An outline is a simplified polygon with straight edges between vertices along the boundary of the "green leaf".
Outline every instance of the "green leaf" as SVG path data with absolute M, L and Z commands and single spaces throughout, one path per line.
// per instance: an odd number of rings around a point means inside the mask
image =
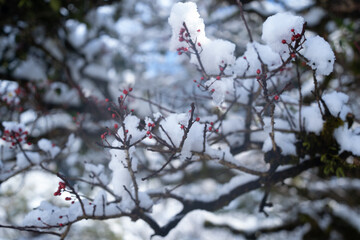
M 340 167 L 339 166 L 336 170 L 336 173 L 337 177 L 345 177 L 345 175 L 342 168 Z
M 50 0 L 50 7 L 56 12 L 58 12 L 61 6 L 61 4 L 60 0 Z

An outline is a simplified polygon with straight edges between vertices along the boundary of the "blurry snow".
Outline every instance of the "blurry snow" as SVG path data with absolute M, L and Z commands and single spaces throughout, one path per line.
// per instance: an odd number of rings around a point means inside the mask
M 5 80 L 0 80 L 0 100 L 5 102 L 9 104 L 18 104 L 20 101 L 19 97 L 17 96 L 16 91 L 19 87 L 18 83 Z
M 120 18 L 115 24 L 115 29 L 117 32 L 119 36 L 139 36 L 143 30 L 143 27 L 140 22 L 134 19 L 124 18 Z
M 340 145 L 341 151 L 348 151 L 358 156 L 360 156 L 360 147 L 359 149 L 360 143 L 360 135 L 355 133 L 353 130 L 348 128 L 347 123 L 343 126 L 341 126 L 334 131 L 334 136 L 337 141 Z
M 43 138 L 39 140 L 37 144 L 38 144 L 39 148 L 43 151 L 50 154 L 51 158 L 53 159 L 56 155 L 60 153 L 60 148 L 52 143 L 50 140 Z
M 41 62 L 33 57 L 28 57 L 26 60 L 21 62 L 19 67 L 15 68 L 14 76 L 18 78 L 22 78 L 35 81 L 42 80 L 46 80 L 47 78 L 45 70 Z
M 313 27 L 320 23 L 320 22 L 326 15 L 326 11 L 323 9 L 319 7 L 312 7 L 304 16 L 305 21 L 306 21 L 308 26 L 311 27 Z
M 68 29 L 69 33 L 69 40 L 73 46 L 78 47 L 82 46 L 85 42 L 87 37 L 87 28 L 85 24 L 86 23 L 80 23 L 77 21 L 72 19 L 68 19 L 66 23 L 66 28 Z

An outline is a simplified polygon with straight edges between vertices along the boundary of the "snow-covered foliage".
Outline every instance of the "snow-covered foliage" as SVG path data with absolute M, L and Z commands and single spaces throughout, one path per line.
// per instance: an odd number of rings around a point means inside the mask
M 318 191 L 310 178 L 318 173 L 312 169 L 319 167 L 319 173 L 342 176 L 347 168 L 356 166 L 360 152 L 359 122 L 354 115 L 355 103 L 342 84 L 334 85 L 328 84 L 328 78 L 336 75 L 335 55 L 330 44 L 323 38 L 307 31 L 304 18 L 284 11 L 273 1 L 263 1 L 264 10 L 253 2 L 246 7 L 222 6 L 210 15 L 205 11 L 213 1 L 205 3 L 166 1 L 122 1 L 117 3 L 96 7 L 87 13 L 83 22 L 70 18 L 63 21 L 57 37 L 50 36 L 39 27 L 32 35 L 34 45 L 27 58 L 10 64 L 13 71 L 4 64 L 0 66 L 0 108 L 1 119 L 0 160 L 0 194 L 5 194 L 7 185 L 15 187 L 20 176 L 30 182 L 41 185 L 48 183 L 52 187 L 46 189 L 46 196 L 39 196 L 25 207 L 27 212 L 7 225 L 0 222 L 1 227 L 44 233 L 64 238 L 84 220 L 130 219 L 137 223 L 121 222 L 127 231 L 120 232 L 125 238 L 136 239 L 163 236 L 173 239 L 187 238 L 191 239 L 226 238 L 221 230 L 217 238 L 203 225 L 205 221 L 249 234 L 269 227 L 284 226 L 293 216 L 288 216 L 289 208 L 296 215 L 306 214 L 307 209 L 324 209 L 326 205 L 322 200 L 313 206 L 305 202 L 295 209 L 303 189 L 310 185 L 309 194 Z M 269 17 L 264 22 L 250 28 L 243 9 L 252 9 Z M 6 41 L 0 36 L 0 49 L 6 49 L 7 57 L 22 47 L 9 35 Z M 310 225 L 302 225 L 292 232 L 300 238 L 309 232 Z M 331 206 L 338 216 L 345 207 L 332 202 Z M 232 19 L 232 14 L 238 14 L 239 8 L 244 26 Z M 72 15 L 63 6 L 58 13 L 64 16 Z M 35 171 L 42 172 L 38 178 L 27 176 Z M 6 220 L 5 208 L 0 214 L 1 221 Z M 254 214 L 258 209 L 270 219 Z M 328 223 L 320 222 L 321 229 L 327 229 Z M 351 186 L 359 189 L 359 183 L 351 182 Z M 281 195 L 286 195 L 289 199 L 283 203 Z M 267 202 L 271 196 L 274 205 Z M 316 184 L 324 179 L 316 178 Z M 139 231 L 138 235 L 128 232 Z

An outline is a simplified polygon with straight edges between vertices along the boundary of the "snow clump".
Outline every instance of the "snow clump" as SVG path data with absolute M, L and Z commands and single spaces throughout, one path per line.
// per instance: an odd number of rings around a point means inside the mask
M 326 42 L 323 38 L 319 36 L 314 36 L 316 37 L 309 38 L 305 43 L 305 48 L 303 53 L 304 57 L 308 59 L 309 62 L 307 64 L 314 70 L 316 70 L 316 74 L 319 75 L 329 75 L 333 70 L 333 65 L 335 61 L 335 56 L 328 42 Z
M 262 40 L 270 46 L 274 51 L 278 53 L 282 56 L 285 56 L 289 54 L 289 50 L 287 44 L 282 43 L 283 39 L 287 43 L 291 43 L 293 34 L 301 34 L 305 22 L 304 18 L 290 14 L 288 11 L 284 13 L 278 13 L 274 15 L 267 18 L 263 25 L 262 33 Z

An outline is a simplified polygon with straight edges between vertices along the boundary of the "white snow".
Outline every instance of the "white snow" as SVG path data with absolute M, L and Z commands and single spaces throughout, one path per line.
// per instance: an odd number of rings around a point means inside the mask
M 32 164 L 38 164 L 40 163 L 42 159 L 39 153 L 26 151 L 27 152 L 21 152 L 16 155 L 16 163 L 17 167 L 22 168 L 20 169 L 25 168 Z
M 316 105 L 308 106 L 304 106 L 302 109 L 302 123 L 304 126 L 306 131 L 310 132 L 314 132 L 315 134 L 319 134 L 322 130 L 324 122 L 322 119 L 322 117 L 319 109 L 317 105 L 315 104 Z M 298 122 L 298 117 L 297 115 L 297 121 L 295 122 Z
M 326 42 L 323 38 L 319 36 L 315 36 L 315 37 L 308 38 L 306 42 L 305 43 L 305 48 L 303 54 L 309 61 L 307 64 L 314 70 L 316 70 L 316 74 L 321 75 L 329 75 L 333 70 L 333 65 L 335 61 L 335 56 L 328 42 Z
M 288 43 L 292 43 L 291 38 L 293 34 L 290 29 L 294 29 L 295 34 L 302 32 L 304 21 L 303 17 L 295 16 L 288 12 L 283 13 L 278 13 L 270 17 L 264 22 L 263 27 L 262 40 L 270 46 L 274 51 L 278 53 L 282 56 L 286 56 L 289 52 L 287 44 L 283 44 L 281 40 L 285 40 Z
M 359 149 L 360 143 L 360 135 L 354 134 L 356 133 L 352 129 L 348 129 L 348 125 L 346 124 L 343 126 L 341 126 L 334 131 L 334 136 L 337 141 L 340 145 L 341 151 L 348 151 L 358 156 L 360 156 L 360 147 Z
M 343 120 L 345 120 L 347 113 L 351 112 L 349 107 L 345 105 L 348 101 L 349 100 L 349 96 L 341 92 L 338 92 L 334 91 L 330 93 L 328 93 L 323 95 L 322 98 L 325 102 L 330 112 L 333 116 L 338 117 L 338 116 Z
M 277 146 L 281 148 L 282 152 L 280 153 L 283 155 L 296 155 L 296 146 L 295 148 L 296 139 L 295 134 L 291 133 L 285 133 L 277 131 L 274 132 L 275 138 L 275 142 Z M 275 119 L 274 122 L 275 122 L 274 127 L 278 129 L 289 129 L 290 127 L 288 122 L 281 119 Z M 269 135 L 264 142 L 262 150 L 265 152 L 270 151 L 272 148 L 272 141 Z M 264 118 L 264 124 L 265 122 L 264 130 L 265 132 L 270 133 L 272 128 L 271 125 L 271 118 L 266 117 L 268 118 Z
M 212 40 L 201 44 L 203 48 L 202 53 L 201 51 L 200 57 L 206 72 L 209 74 L 219 74 L 220 71 L 219 66 L 224 66 L 225 64 L 230 65 L 234 64 L 235 60 L 234 54 L 235 48 L 235 44 L 231 43 L 231 42 L 220 39 Z M 191 58 L 191 63 L 197 64 L 199 62 L 194 54 Z
M 171 11 L 168 21 L 172 28 L 172 35 L 170 43 L 170 49 L 175 50 L 180 47 L 188 47 L 186 42 L 179 42 L 179 37 L 180 29 L 183 28 L 183 23 L 185 22 L 193 41 L 198 40 L 196 41 L 202 43 L 200 44 L 205 44 L 208 40 L 205 35 L 205 26 L 203 20 L 198 13 L 196 4 L 192 2 L 188 2 L 184 3 L 179 2 L 174 5 Z
M 170 16 L 168 21 L 172 28 L 172 37 L 170 43 L 170 49 L 173 50 L 183 47 L 189 48 L 189 51 L 194 51 L 186 41 L 179 41 L 179 34 L 182 28 L 184 29 L 183 23 L 185 23 L 189 31 L 192 40 L 196 45 L 197 50 L 200 54 L 200 57 L 206 72 L 209 74 L 218 74 L 220 71 L 219 67 L 226 64 L 231 65 L 235 62 L 234 52 L 235 50 L 235 44 L 231 43 L 231 42 L 220 39 L 211 40 L 206 37 L 205 32 L 205 26 L 203 20 L 198 13 L 196 4 L 192 2 L 188 2 L 186 3 L 178 3 L 173 6 Z M 195 54 L 191 54 L 191 62 L 201 67 Z M 201 46 L 197 45 L 199 42 Z
M 0 100 L 5 102 L 9 104 L 11 103 L 14 104 L 18 104 L 20 101 L 19 97 L 17 96 L 16 91 L 17 90 L 19 86 L 17 82 L 13 82 L 4 80 L 0 80 Z
M 50 140 L 43 138 L 40 140 L 39 140 L 37 144 L 38 144 L 39 148 L 45 152 L 50 154 L 51 158 L 53 158 L 60 153 L 60 148 L 57 146 L 53 145 L 53 144 Z

